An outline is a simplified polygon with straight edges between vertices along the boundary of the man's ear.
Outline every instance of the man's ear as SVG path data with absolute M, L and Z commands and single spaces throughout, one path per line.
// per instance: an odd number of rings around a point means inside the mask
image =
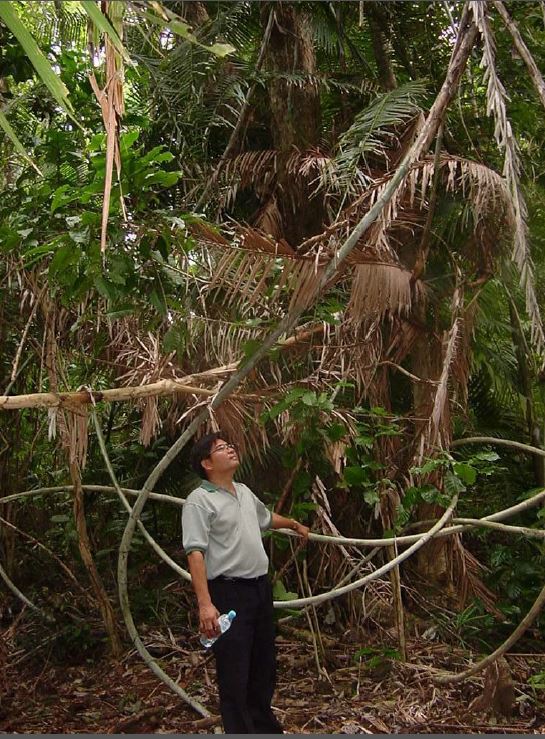
M 204 469 L 208 471 L 212 469 L 213 466 L 211 461 L 209 457 L 205 459 L 201 460 L 201 465 Z

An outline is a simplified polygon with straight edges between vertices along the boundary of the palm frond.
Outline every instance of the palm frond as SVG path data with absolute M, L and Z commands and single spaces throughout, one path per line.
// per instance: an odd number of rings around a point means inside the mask
M 363 264 L 357 264 L 354 268 L 354 274 L 350 299 L 348 310 L 353 320 L 360 323 L 377 317 L 381 318 L 387 312 L 393 315 L 397 314 L 407 316 L 411 311 L 415 301 L 419 303 L 425 298 L 425 292 L 424 287 L 420 280 L 412 281 L 412 273 L 396 264 L 371 262 Z
M 369 155 L 382 156 L 386 154 L 388 144 L 396 139 L 396 128 L 415 116 L 419 109 L 417 101 L 425 94 L 425 85 L 421 82 L 411 82 L 378 96 L 372 103 L 358 114 L 350 127 L 341 137 L 338 144 L 338 150 L 320 181 L 320 188 L 351 194 L 358 191 L 370 181 L 369 169 L 367 159 Z
M 483 54 L 480 66 L 484 69 L 484 79 L 487 84 L 487 113 L 494 116 L 495 124 L 494 134 L 499 148 L 504 152 L 504 167 L 503 172 L 511 195 L 515 226 L 512 258 L 519 269 L 521 284 L 525 292 L 526 308 L 532 324 L 531 330 L 532 340 L 542 356 L 545 350 L 545 333 L 535 290 L 534 271 L 528 242 L 527 209 L 520 183 L 520 161 L 518 148 L 507 113 L 507 94 L 497 72 L 495 60 L 495 41 L 488 17 L 486 4 L 472 0 L 470 5 L 483 42 Z

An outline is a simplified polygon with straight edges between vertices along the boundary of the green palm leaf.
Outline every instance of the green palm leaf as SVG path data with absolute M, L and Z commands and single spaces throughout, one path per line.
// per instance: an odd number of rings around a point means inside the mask
M 365 183 L 366 176 L 362 169 L 366 156 L 370 154 L 375 156 L 385 154 L 388 142 L 395 138 L 395 128 L 414 116 L 419 109 L 417 101 L 425 94 L 424 82 L 411 82 L 378 96 L 367 107 L 357 114 L 352 124 L 339 140 L 338 152 L 321 177 L 321 187 L 350 192 Z
M 73 114 L 73 108 L 68 98 L 68 91 L 64 84 L 54 71 L 49 62 L 39 48 L 34 38 L 24 25 L 19 16 L 12 2 L 0 2 L 0 18 L 22 46 L 40 78 L 50 91 L 57 102 L 70 113 Z
M 20 141 L 5 115 L 1 110 L 0 112 L 0 126 L 13 143 L 16 150 L 40 175 L 43 175 L 41 171 L 28 155 L 24 147 Z
M 80 0 L 81 5 L 87 13 L 96 27 L 109 37 L 116 49 L 124 58 L 126 62 L 131 62 L 130 58 L 117 32 L 110 23 L 108 19 L 96 4 L 94 0 Z

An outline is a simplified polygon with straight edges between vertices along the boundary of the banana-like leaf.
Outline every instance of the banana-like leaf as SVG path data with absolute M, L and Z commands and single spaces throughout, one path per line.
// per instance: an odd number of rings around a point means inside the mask
M 0 110 L 0 126 L 13 143 L 16 150 L 40 175 L 43 175 L 41 171 L 28 155 L 23 145 L 15 133 L 4 113 Z
M 22 22 L 11 0 L 3 0 L 0 4 L 0 18 L 5 24 L 23 48 L 41 80 L 46 85 L 57 102 L 71 114 L 73 113 L 73 108 L 68 98 L 68 91 L 63 82 L 54 71 L 50 63 L 39 48 L 34 38 Z
M 92 21 L 103 33 L 107 34 L 118 52 L 122 55 L 126 62 L 132 63 L 129 55 L 122 43 L 118 34 L 108 19 L 96 4 L 95 0 L 80 0 L 80 4 L 87 13 Z

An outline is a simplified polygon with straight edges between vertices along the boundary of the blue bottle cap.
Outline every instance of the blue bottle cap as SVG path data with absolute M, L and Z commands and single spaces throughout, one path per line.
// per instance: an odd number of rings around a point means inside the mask
M 227 615 L 228 615 L 229 620 L 232 621 L 236 617 L 236 613 L 234 610 L 230 610 Z

